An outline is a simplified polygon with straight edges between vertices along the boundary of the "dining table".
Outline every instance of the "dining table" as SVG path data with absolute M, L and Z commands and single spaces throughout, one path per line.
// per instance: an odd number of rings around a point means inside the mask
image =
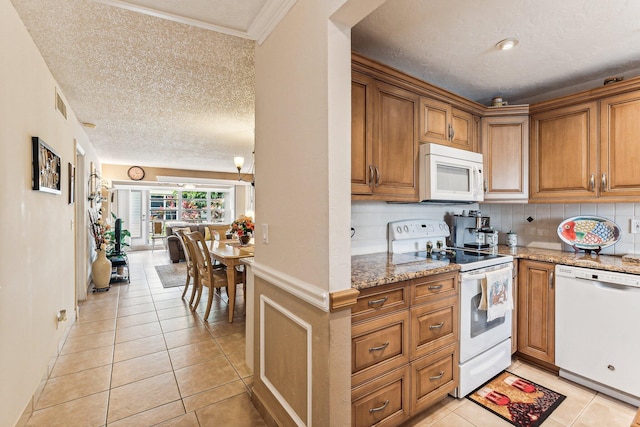
M 212 240 L 210 244 L 210 253 L 212 258 L 226 266 L 227 285 L 227 291 L 229 299 L 229 322 L 233 323 L 233 318 L 235 302 L 235 281 L 236 267 L 241 264 L 241 259 L 254 256 L 254 247 L 252 243 L 245 246 L 241 246 L 239 241 L 234 239 L 228 239 L 224 240 Z

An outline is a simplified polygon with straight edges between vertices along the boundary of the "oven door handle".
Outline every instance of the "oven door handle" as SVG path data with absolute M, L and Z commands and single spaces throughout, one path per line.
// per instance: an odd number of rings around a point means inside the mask
M 460 281 L 465 280 L 475 279 L 479 279 L 483 278 L 486 272 L 489 271 L 493 272 L 503 270 L 501 269 L 490 269 L 491 267 L 481 268 L 477 270 L 474 270 L 460 273 Z M 508 263 L 504 268 L 505 270 L 507 269 L 512 270 L 513 268 L 512 263 Z

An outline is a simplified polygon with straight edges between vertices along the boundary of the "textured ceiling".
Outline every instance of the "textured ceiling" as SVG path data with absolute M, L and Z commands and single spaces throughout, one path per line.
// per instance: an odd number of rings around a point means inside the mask
M 88 0 L 13 0 L 14 5 L 38 47 L 71 107 L 81 121 L 95 123 L 96 129 L 85 129 L 102 161 L 115 164 L 140 164 L 148 166 L 234 172 L 233 157 L 239 155 L 249 159 L 253 150 L 255 97 L 254 86 L 254 41 L 179 23 Z
M 81 121 L 95 123 L 97 127 L 86 131 L 102 160 L 107 163 L 234 172 L 233 156 L 240 155 L 250 159 L 254 140 L 254 40 L 261 41 L 297 0 L 11 0 L 37 45 L 72 108 Z M 511 103 L 530 102 L 601 85 L 605 77 L 640 75 L 640 0 L 535 0 L 389 0 L 352 30 L 352 47 L 356 51 L 473 100 L 488 105 L 492 97 L 500 95 Z M 507 37 L 518 37 L 521 43 L 509 53 L 496 50 L 494 44 Z
M 548 92 L 560 90 L 552 95 L 572 92 L 570 86 L 588 83 L 579 89 L 601 86 L 606 77 L 621 75 L 628 77 L 640 74 L 640 0 L 610 0 L 604 1 L 582 0 L 389 0 L 357 25 L 352 32 L 352 47 L 363 54 L 478 102 L 488 106 L 492 97 L 500 95 L 512 104 L 552 97 Z M 510 51 L 499 51 L 494 47 L 497 42 L 510 37 L 518 37 L 520 44 Z

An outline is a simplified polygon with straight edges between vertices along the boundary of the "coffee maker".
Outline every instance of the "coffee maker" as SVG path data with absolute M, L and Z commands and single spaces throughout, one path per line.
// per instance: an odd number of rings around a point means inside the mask
M 478 210 L 465 211 L 460 215 L 452 215 L 448 218 L 450 223 L 451 235 L 451 246 L 458 248 L 468 248 L 479 249 L 488 248 L 497 244 L 497 234 L 490 226 L 490 217 L 484 215 Z

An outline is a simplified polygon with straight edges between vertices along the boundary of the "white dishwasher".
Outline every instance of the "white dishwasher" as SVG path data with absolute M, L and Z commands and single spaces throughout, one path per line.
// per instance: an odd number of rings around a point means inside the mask
M 556 280 L 556 317 L 555 334 L 556 364 L 560 369 L 561 376 L 607 394 L 636 406 L 640 406 L 640 329 L 638 320 L 640 313 L 640 275 L 636 275 L 560 265 L 555 268 Z

